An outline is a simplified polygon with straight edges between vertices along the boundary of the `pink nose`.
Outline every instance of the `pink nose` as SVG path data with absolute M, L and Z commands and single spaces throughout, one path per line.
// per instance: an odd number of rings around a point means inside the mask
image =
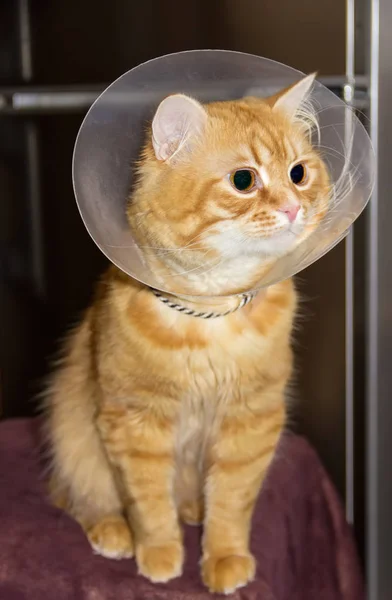
M 300 209 L 301 208 L 299 204 L 291 204 L 289 205 L 285 205 L 280 208 L 279 211 L 282 212 L 287 215 L 288 219 L 289 219 L 290 223 L 294 222 Z

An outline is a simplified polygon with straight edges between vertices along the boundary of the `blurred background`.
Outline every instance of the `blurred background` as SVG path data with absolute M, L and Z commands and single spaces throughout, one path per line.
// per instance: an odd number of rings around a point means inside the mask
M 353 523 L 361 554 L 366 566 L 371 600 L 390 598 L 391 584 L 387 557 L 392 555 L 392 517 L 388 518 L 392 497 L 388 425 L 392 420 L 389 392 L 392 387 L 392 314 L 388 300 L 392 285 L 392 271 L 388 265 L 392 201 L 388 196 L 388 173 L 392 127 L 388 111 L 392 97 L 392 70 L 388 22 L 392 23 L 392 3 L 388 0 L 299 0 L 247 0 L 127 1 L 2 0 L 0 7 L 0 418 L 9 418 L 36 414 L 36 397 L 59 341 L 89 302 L 95 280 L 105 267 L 105 260 L 85 230 L 74 201 L 71 177 L 71 159 L 76 134 L 87 109 L 106 85 L 126 71 L 144 61 L 163 54 L 187 49 L 218 48 L 243 51 L 278 60 L 307 73 L 317 71 L 321 81 L 354 106 L 363 122 L 370 129 L 379 161 L 376 193 L 370 206 L 356 224 L 354 234 L 297 278 L 303 299 L 295 344 L 298 369 L 296 427 L 312 440 L 345 502 L 348 519 Z

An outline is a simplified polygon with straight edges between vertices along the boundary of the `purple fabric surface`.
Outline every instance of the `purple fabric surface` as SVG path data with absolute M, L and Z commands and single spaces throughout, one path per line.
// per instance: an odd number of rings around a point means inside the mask
M 154 585 L 137 575 L 133 560 L 114 561 L 93 554 L 81 528 L 64 513 L 50 505 L 45 494 L 38 448 L 38 426 L 35 420 L 13 420 L 0 422 L 0 600 L 202 600 L 213 597 L 204 589 L 199 577 L 200 529 L 191 527 L 185 531 L 187 558 L 183 576 L 167 585 Z M 362 579 L 350 530 L 346 523 L 340 502 L 314 451 L 304 439 L 288 434 L 283 441 L 258 503 L 253 524 L 252 547 L 258 562 L 257 578 L 253 583 L 229 597 L 240 600 L 364 600 Z

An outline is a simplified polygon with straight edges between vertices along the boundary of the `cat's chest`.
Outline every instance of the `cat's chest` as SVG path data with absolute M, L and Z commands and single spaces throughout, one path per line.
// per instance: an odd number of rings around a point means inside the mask
M 214 404 L 229 393 L 239 393 L 243 381 L 248 379 L 252 372 L 256 378 L 258 372 L 268 367 L 268 351 L 270 347 L 269 340 L 264 338 L 257 332 L 249 328 L 236 334 L 226 326 L 215 323 L 208 331 L 206 338 L 206 344 L 200 348 L 192 348 L 178 353 L 177 364 L 181 371 L 182 379 L 187 381 L 185 395 L 202 404 L 207 401 Z
M 245 336 L 239 336 L 231 341 L 225 339 L 223 330 L 219 340 L 212 335 L 208 346 L 202 350 L 194 350 L 188 353 L 184 353 L 182 358 L 183 380 L 187 384 L 182 386 L 176 436 L 176 448 L 181 459 L 191 463 L 193 457 L 203 455 L 219 428 L 222 421 L 230 406 L 242 404 L 249 392 L 249 380 L 256 386 L 261 378 L 265 361 L 266 343 L 249 333 Z

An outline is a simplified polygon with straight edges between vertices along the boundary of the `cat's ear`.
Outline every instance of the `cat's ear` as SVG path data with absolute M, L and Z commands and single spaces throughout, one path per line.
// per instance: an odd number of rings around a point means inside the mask
M 180 94 L 176 94 L 165 98 L 160 104 L 155 114 L 152 125 L 152 142 L 155 153 L 157 159 L 162 161 L 167 160 L 172 157 L 187 144 L 188 140 L 196 134 L 202 131 L 207 120 L 207 113 L 200 103 L 190 97 Z
M 301 105 L 307 98 L 313 85 L 316 76 L 316 72 L 305 77 L 297 83 L 295 83 L 281 91 L 277 94 L 269 99 L 270 104 L 272 104 L 274 110 L 284 111 L 289 118 L 293 118 Z

